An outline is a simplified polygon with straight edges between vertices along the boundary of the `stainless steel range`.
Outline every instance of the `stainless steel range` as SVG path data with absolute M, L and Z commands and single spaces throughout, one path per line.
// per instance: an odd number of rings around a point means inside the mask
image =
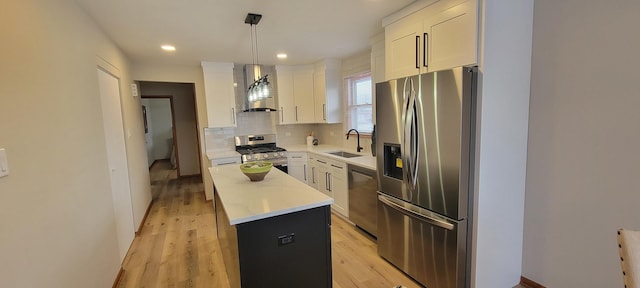
M 273 163 L 274 167 L 280 169 L 281 171 L 288 172 L 287 165 L 288 162 L 287 157 L 287 153 L 285 149 L 276 146 L 276 134 L 265 134 L 263 135 L 252 135 L 236 136 L 235 141 L 236 151 L 241 154 L 242 163 L 253 161 L 268 161 Z

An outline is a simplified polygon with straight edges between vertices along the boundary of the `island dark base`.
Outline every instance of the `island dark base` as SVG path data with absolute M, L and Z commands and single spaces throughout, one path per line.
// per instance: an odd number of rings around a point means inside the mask
M 330 205 L 230 226 L 223 212 L 218 208 L 219 236 L 226 268 L 231 286 L 247 288 L 256 287 L 332 287 L 330 219 Z

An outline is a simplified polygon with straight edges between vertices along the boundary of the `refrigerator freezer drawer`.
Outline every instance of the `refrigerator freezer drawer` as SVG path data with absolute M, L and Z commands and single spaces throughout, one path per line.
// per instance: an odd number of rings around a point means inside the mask
M 378 253 L 384 258 L 426 287 L 454 288 L 465 287 L 467 279 L 466 255 L 467 235 L 467 220 L 455 221 L 436 216 L 423 209 L 395 198 L 379 194 L 378 199 Z

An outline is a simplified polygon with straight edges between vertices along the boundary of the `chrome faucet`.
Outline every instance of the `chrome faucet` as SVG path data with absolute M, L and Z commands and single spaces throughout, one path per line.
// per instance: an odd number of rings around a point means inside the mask
M 359 132 L 355 129 L 351 129 L 347 132 L 346 137 L 348 141 L 349 137 L 349 136 L 351 132 L 351 131 L 355 131 L 355 132 L 357 135 L 357 152 L 361 152 L 362 149 L 363 151 L 363 147 L 360 146 L 360 136 Z

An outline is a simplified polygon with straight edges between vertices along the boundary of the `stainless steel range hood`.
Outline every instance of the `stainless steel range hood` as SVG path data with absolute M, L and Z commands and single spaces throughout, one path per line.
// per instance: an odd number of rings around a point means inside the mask
M 276 92 L 275 85 L 276 79 L 275 70 L 275 66 L 270 66 L 247 64 L 245 65 L 239 64 L 234 65 L 234 81 L 237 85 L 236 90 L 236 103 L 242 107 L 242 112 L 265 112 L 276 111 L 275 98 Z M 269 97 L 262 100 L 251 102 L 248 99 L 247 88 L 256 80 L 265 75 L 268 75 L 269 85 Z

